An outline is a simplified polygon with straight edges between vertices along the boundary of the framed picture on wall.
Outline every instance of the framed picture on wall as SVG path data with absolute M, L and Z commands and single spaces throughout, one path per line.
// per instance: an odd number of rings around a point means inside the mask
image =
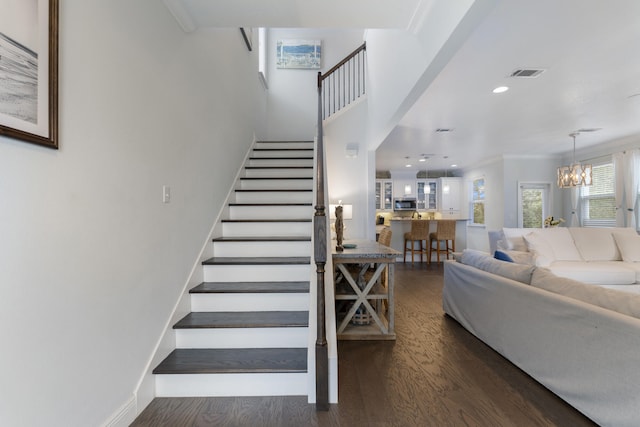
M 0 0 L 0 69 L 0 135 L 56 149 L 58 148 L 58 0 L 42 0 L 22 1 Z
M 291 39 L 287 40 L 278 40 L 276 48 L 276 67 L 282 69 L 320 69 L 322 52 L 321 44 L 321 40 L 306 40 Z

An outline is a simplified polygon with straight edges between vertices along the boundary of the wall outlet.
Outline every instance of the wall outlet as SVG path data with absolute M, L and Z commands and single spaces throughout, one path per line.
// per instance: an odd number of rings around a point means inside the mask
M 165 185 L 162 187 L 163 195 L 163 203 L 170 203 L 171 199 L 171 191 L 169 186 Z

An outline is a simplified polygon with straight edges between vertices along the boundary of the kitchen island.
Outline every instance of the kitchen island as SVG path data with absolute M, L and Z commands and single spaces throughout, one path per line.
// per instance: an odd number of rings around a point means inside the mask
M 409 217 L 392 217 L 386 221 L 392 232 L 391 247 L 394 249 L 403 253 L 404 249 L 404 234 L 411 231 L 411 221 L 414 221 Z M 466 248 L 466 237 L 467 219 L 456 219 L 456 232 L 455 247 L 457 252 L 460 252 Z M 437 227 L 437 222 L 441 219 L 430 219 L 430 232 L 435 232 Z M 410 260 L 410 251 L 407 255 L 407 260 Z M 402 254 L 398 260 L 398 261 L 402 260 Z

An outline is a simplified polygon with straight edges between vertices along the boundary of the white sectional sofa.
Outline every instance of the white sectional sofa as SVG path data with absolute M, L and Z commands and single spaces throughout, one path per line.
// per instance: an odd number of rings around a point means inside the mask
M 555 275 L 546 267 L 500 261 L 486 253 L 466 249 L 455 261 L 447 261 L 444 267 L 443 310 L 477 337 L 592 420 L 603 426 L 640 426 L 640 284 L 619 286 L 623 291 L 590 284 Z M 573 262 L 583 264 L 606 262 L 596 261 L 554 259 L 551 263 Z M 583 250 L 579 256 L 589 255 L 589 250 Z M 554 248 L 560 247 L 558 241 Z
M 515 262 L 532 264 L 538 266 L 546 267 L 558 276 L 570 278 L 586 283 L 604 285 L 625 285 L 640 283 L 640 237 L 633 228 L 605 228 L 557 227 L 542 229 L 514 228 L 504 228 L 497 232 L 489 232 L 491 254 L 498 250 L 511 257 Z

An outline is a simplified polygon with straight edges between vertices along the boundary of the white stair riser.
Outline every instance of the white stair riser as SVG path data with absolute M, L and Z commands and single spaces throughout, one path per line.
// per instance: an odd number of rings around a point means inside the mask
M 294 203 L 309 203 L 313 201 L 313 193 L 309 191 L 284 192 L 280 191 L 265 191 L 263 192 L 236 192 L 236 202 L 241 203 L 285 203 L 289 202 Z
M 254 147 L 258 149 L 287 149 L 285 148 L 294 149 L 308 149 L 314 147 L 314 141 L 301 141 L 281 143 L 282 142 L 271 142 L 265 141 L 263 142 L 257 142 Z
M 222 232 L 224 237 L 237 237 L 258 236 L 262 237 L 271 236 L 310 236 L 312 231 L 312 222 L 282 222 L 266 223 L 260 222 L 256 223 L 248 222 L 242 222 L 238 223 L 232 222 L 226 222 L 222 224 Z
M 255 178 L 291 177 L 306 178 L 313 178 L 313 169 L 305 168 L 279 168 L 275 169 L 269 168 L 261 168 L 257 169 L 245 169 L 245 177 Z M 306 180 L 309 184 L 309 188 L 313 185 L 311 179 Z M 279 188 L 288 188 L 286 185 Z
M 214 256 L 223 257 L 251 257 L 270 256 L 274 254 L 278 256 L 309 256 L 311 253 L 311 242 L 260 242 L 256 241 L 246 242 L 234 242 L 214 241 Z
M 256 189 L 260 190 L 269 189 L 305 189 L 309 190 L 312 189 L 313 181 L 310 179 L 256 179 L 246 180 L 240 180 L 240 189 Z
M 252 293 L 242 294 L 244 293 L 230 294 L 191 294 L 191 310 L 195 312 L 230 312 L 267 311 L 309 311 L 309 294 L 305 293 L 252 294 Z
M 262 281 L 266 280 L 273 281 L 309 281 L 311 273 L 311 265 L 300 264 L 302 265 L 204 265 L 204 281 L 210 282 L 219 281 L 228 281 L 232 282 L 243 281 Z
M 279 167 L 294 166 L 307 166 L 312 167 L 314 163 L 313 159 L 299 158 L 250 158 L 247 166 L 275 166 Z
M 313 155 L 313 151 L 306 150 L 300 149 L 295 149 L 283 150 L 275 149 L 277 150 L 261 151 L 253 150 L 251 157 L 265 158 L 274 157 L 286 157 L 290 158 L 295 157 L 307 157 Z M 267 147 L 255 147 L 258 148 L 269 148 Z
M 290 219 L 313 218 L 314 210 L 312 206 L 297 206 L 294 205 L 290 206 L 230 206 L 229 218 L 234 220 L 243 219 Z
M 308 373 L 265 373 L 263 374 L 170 374 L 156 375 L 156 397 L 196 397 L 253 396 L 270 396 L 307 395 L 308 391 Z
M 302 348 L 308 345 L 308 327 L 289 328 L 227 328 L 205 329 L 176 329 L 176 342 L 177 348 L 203 349 L 209 348 Z

